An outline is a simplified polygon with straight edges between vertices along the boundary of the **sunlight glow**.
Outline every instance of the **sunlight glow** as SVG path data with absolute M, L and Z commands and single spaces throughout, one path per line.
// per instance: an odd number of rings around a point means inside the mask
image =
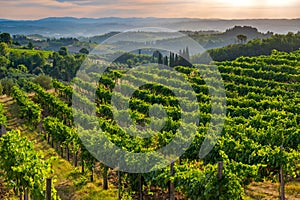
M 0 18 L 17 19 L 38 19 L 48 17 L 62 17 L 66 16 L 81 17 L 91 17 L 95 18 L 106 17 L 159 17 L 170 18 L 174 17 L 179 18 L 183 17 L 198 18 L 221 18 L 230 19 L 237 18 L 241 19 L 250 18 L 299 18 L 300 0 L 184 0 L 118 0 L 114 1 L 98 0 L 45 0 L 41 1 L 33 0 L 18 0 L 12 1 L 4 0 L 0 0 Z M 165 8 L 168 8 L 167 13 Z
M 291 5 L 297 1 L 295 0 L 266 0 L 267 4 L 267 5 L 276 7 L 285 6 Z M 262 2 L 264 2 L 263 0 Z
M 217 0 L 218 3 L 222 5 L 225 5 L 229 7 L 276 7 L 287 6 L 291 5 L 297 1 L 295 0 Z

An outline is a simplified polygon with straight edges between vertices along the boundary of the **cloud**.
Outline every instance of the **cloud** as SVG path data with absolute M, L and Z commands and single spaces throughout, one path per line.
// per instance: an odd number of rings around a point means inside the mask
M 104 2 L 92 0 L 56 0 L 57 2 L 64 3 L 66 2 L 71 3 L 77 5 L 99 5 L 100 3 L 103 4 Z
M 94 18 L 115 16 L 120 17 L 179 17 L 202 18 L 295 18 L 299 17 L 299 1 L 295 0 L 243 0 L 245 1 L 237 0 L 163 0 L 114 0 L 110 1 L 106 0 L 12 0 L 0 0 L 0 18 L 23 19 L 33 19 L 54 16 L 94 17 Z

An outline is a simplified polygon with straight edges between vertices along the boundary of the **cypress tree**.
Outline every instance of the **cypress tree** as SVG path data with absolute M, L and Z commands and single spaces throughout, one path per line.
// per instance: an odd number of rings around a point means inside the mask
M 186 58 L 186 52 L 184 48 L 183 51 L 181 58 L 182 56 L 185 60 Z
M 164 58 L 164 65 L 167 66 L 169 65 L 168 58 L 166 55 Z
M 178 66 L 179 64 L 179 58 L 177 54 L 176 53 L 174 66 Z
M 175 63 L 174 53 L 172 52 L 170 52 L 170 64 L 169 62 L 170 66 L 169 64 L 170 67 L 174 67 Z
M 189 49 L 187 45 L 186 50 L 186 58 L 188 62 L 190 59 Z
M 158 64 L 163 64 L 163 57 L 161 53 L 159 51 L 158 53 Z

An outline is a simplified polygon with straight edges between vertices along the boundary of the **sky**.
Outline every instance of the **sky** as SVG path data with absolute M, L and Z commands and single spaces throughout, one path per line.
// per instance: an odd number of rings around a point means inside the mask
M 0 18 L 11 19 L 37 19 L 49 17 L 61 17 L 68 16 L 81 18 L 84 17 L 94 18 L 111 17 L 151 17 L 174 18 L 220 18 L 225 19 L 268 18 L 300 18 L 300 0 L 0 0 Z

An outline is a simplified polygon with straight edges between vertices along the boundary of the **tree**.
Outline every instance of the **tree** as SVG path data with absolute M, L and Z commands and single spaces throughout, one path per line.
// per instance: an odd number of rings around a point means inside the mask
M 170 63 L 169 61 L 170 67 L 174 67 L 175 63 L 175 59 L 174 54 L 173 52 L 170 52 Z
M 187 50 L 183 49 L 182 54 L 180 56 L 184 58 L 186 58 L 186 51 Z
M 8 46 L 5 42 L 1 42 L 0 45 L 0 56 L 6 56 L 8 54 L 9 50 Z
M 32 43 L 33 42 L 29 42 L 27 46 L 28 49 L 33 49 L 34 47 Z
M 8 68 L 6 67 L 10 64 L 10 60 L 8 59 L 4 56 L 1 56 L 0 54 L 0 67 L 1 67 Z
M 185 52 L 185 58 L 188 62 L 190 59 L 190 55 L 188 46 L 187 45 Z
M 84 48 L 80 49 L 79 53 L 85 54 L 89 54 L 89 50 L 85 49 L 87 48 Z
M 68 48 L 66 47 L 61 47 L 59 51 L 58 50 L 59 55 L 64 56 L 66 56 L 68 53 Z
M 177 54 L 176 53 L 175 58 L 174 66 L 178 66 L 179 64 L 179 58 Z
M 7 44 L 12 44 L 12 39 L 9 33 L 1 33 L 0 36 L 0 42 L 3 42 Z
M 162 63 L 166 66 L 168 66 L 169 65 L 168 58 L 166 55 L 164 58 L 164 63 Z
M 157 50 L 153 52 L 153 62 L 155 62 L 155 58 L 157 58 L 157 63 L 159 64 L 163 64 L 163 56 L 161 52 Z
M 158 58 L 158 64 L 163 64 L 163 56 L 159 51 Z
M 239 34 L 241 35 L 237 35 L 238 42 L 242 44 L 246 43 L 247 39 L 247 36 L 245 35 Z
M 42 68 L 46 63 L 46 60 L 44 56 L 43 56 L 41 52 L 37 52 L 39 53 L 32 55 L 30 59 L 31 61 L 31 66 L 29 70 L 30 71 L 34 70 L 35 68 L 40 67 Z
M 17 46 L 21 46 L 22 45 L 18 42 L 16 41 L 12 43 Z
M 15 67 L 16 68 L 19 64 L 23 64 L 25 63 L 21 60 L 25 60 L 23 59 L 24 55 L 20 54 L 22 53 L 18 51 L 11 51 L 10 54 L 9 58 L 11 62 L 11 66 Z

